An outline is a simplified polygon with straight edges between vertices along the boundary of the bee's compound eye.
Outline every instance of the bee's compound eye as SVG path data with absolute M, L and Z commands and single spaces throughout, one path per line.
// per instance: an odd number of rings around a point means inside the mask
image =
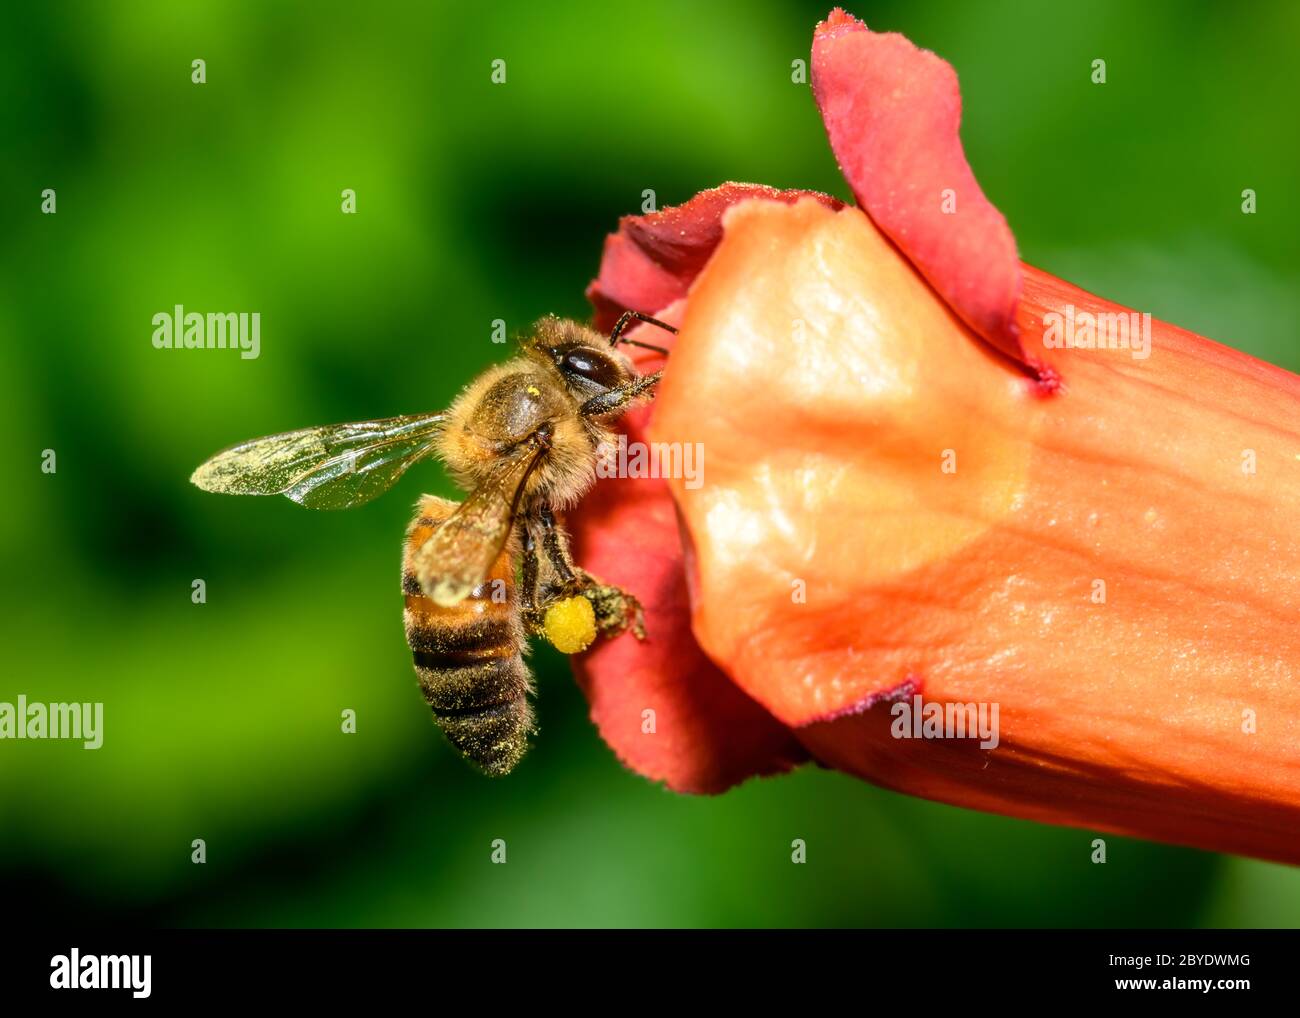
M 585 379 L 605 389 L 615 388 L 620 383 L 622 374 L 617 364 L 603 353 L 590 347 L 581 346 L 556 351 L 557 365 L 560 371 L 568 377 Z

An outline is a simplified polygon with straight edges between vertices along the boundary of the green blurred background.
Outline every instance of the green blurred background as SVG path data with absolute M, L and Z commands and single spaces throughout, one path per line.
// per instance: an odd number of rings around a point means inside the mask
M 33 916 L 193 925 L 1295 925 L 1300 911 L 1300 870 L 1111 837 L 1107 866 L 1089 863 L 1091 832 L 1051 828 L 908 799 L 814 767 L 707 799 L 675 796 L 623 770 L 596 735 L 562 657 L 537 651 L 542 737 L 515 776 L 492 782 L 466 768 L 433 727 L 410 670 L 397 589 L 400 536 L 420 491 L 452 492 L 436 465 L 418 467 L 388 497 L 346 514 L 311 513 L 280 499 L 217 499 L 185 483 L 197 462 L 235 440 L 310 424 L 435 409 L 504 349 L 489 342 L 493 318 L 518 328 L 545 311 L 582 317 L 604 234 L 652 188 L 663 206 L 730 178 L 821 189 L 846 197 L 807 87 L 790 81 L 824 6 L 810 3 L 493 5 L 170 2 L 56 3 L 9 11 L 0 50 L 3 234 L 0 244 L 0 397 L 4 659 L 0 699 L 104 700 L 106 743 L 97 753 L 62 742 L 0 742 L 0 873 L 6 905 L 25 900 Z M 1024 258 L 1094 291 L 1298 370 L 1296 49 L 1300 4 L 1148 3 L 859 3 L 856 13 L 944 55 L 962 76 L 966 149 L 986 191 L 1011 220 Z M 262 356 L 153 350 L 151 316 L 174 306 L 262 312 Z M 509 865 L 489 863 L 492 839 L 508 841 Z M 341 189 L 356 189 L 358 215 L 340 214 Z M 791 839 L 807 840 L 808 864 L 790 864 Z M 39 213 L 42 189 L 57 189 L 57 214 Z M 357 710 L 358 733 L 340 734 L 342 709 Z M 206 839 L 207 864 L 190 863 L 192 839 Z M 1107 84 L 1090 83 L 1093 59 L 1107 60 Z M 490 83 L 490 62 L 506 60 L 507 84 Z M 1258 214 L 1239 210 L 1246 187 L 1258 192 Z M 193 578 L 207 581 L 207 604 L 191 603 Z M 38 469 L 45 448 L 57 450 L 57 474 Z M 193 59 L 206 60 L 207 84 L 191 84 Z

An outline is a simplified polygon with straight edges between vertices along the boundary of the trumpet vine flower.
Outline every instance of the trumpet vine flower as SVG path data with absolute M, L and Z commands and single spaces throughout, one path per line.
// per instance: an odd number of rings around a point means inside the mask
M 1300 863 L 1300 378 L 1184 330 L 1111 303 L 1019 261 L 1010 227 L 977 186 L 959 141 L 960 97 L 953 69 L 938 57 L 836 11 L 814 32 L 812 90 L 856 207 L 812 193 L 728 183 L 675 208 L 621 220 L 588 293 L 602 326 L 630 308 L 681 326 L 676 338 L 644 325 L 633 337 L 672 348 L 656 401 L 625 418 L 627 440 L 703 450 L 702 482 L 632 476 L 602 480 L 570 519 L 583 566 L 643 599 L 648 640 L 608 640 L 574 660 L 599 731 L 627 766 L 680 792 L 709 793 L 810 760 L 903 792 L 985 811 Z M 641 365 L 660 367 L 658 353 L 636 350 Z

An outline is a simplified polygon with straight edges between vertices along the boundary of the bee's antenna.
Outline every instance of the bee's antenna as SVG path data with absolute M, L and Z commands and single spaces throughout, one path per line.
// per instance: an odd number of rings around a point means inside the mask
M 657 352 L 666 357 L 670 353 L 667 349 L 662 347 L 637 341 L 625 339 L 620 339 L 623 345 L 636 347 L 651 350 Z
M 621 343 L 627 345 L 651 350 L 659 353 L 664 356 L 668 356 L 669 351 L 662 347 L 624 338 L 623 334 L 633 321 L 639 321 L 659 327 L 673 334 L 677 334 L 679 330 L 675 327 L 641 312 L 628 310 L 624 312 L 617 321 L 610 334 L 610 347 L 615 347 Z

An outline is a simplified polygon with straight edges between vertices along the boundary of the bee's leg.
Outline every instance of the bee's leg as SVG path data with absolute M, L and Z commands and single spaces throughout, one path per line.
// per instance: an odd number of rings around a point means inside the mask
M 523 547 L 521 557 L 521 613 L 527 632 L 534 635 L 542 632 L 545 610 L 538 597 L 539 569 L 540 564 L 537 545 L 530 519 L 525 519 L 523 527 Z
M 552 509 L 546 505 L 540 505 L 536 511 L 536 521 L 541 532 L 543 549 L 561 585 L 565 587 L 572 587 L 577 583 L 577 579 L 566 539 L 556 524 Z
M 585 401 L 578 409 L 582 416 L 601 416 L 618 410 L 655 387 L 662 377 L 662 371 L 649 375 L 641 376 L 622 386 L 608 390 Z
M 579 570 L 586 585 L 579 591 L 592 605 L 598 630 L 607 637 L 616 636 L 629 629 L 638 640 L 644 640 L 646 635 L 643 607 L 635 596 L 617 586 L 602 584 L 589 574 Z
M 652 350 L 667 356 L 669 352 L 664 348 L 634 340 L 624 338 L 623 334 L 634 320 L 654 325 L 676 335 L 679 330 L 675 327 L 643 313 L 629 310 L 624 312 L 617 321 L 610 335 L 610 347 L 616 347 L 620 342 L 624 344 Z
M 549 562 L 557 576 L 559 590 L 566 594 L 583 596 L 591 603 L 599 631 L 609 637 L 615 636 L 630 628 L 639 640 L 645 637 L 644 616 L 641 604 L 635 596 L 615 586 L 603 584 L 589 573 L 574 565 L 563 533 L 556 525 L 553 513 L 549 506 L 540 506 L 536 518 L 543 535 L 543 547 Z

